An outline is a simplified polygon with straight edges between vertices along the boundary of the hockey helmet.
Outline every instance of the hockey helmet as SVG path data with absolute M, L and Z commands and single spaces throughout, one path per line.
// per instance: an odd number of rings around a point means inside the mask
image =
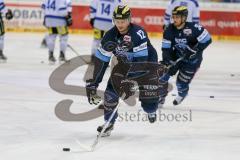
M 126 5 L 118 5 L 115 9 L 113 14 L 113 18 L 116 19 L 127 19 L 131 18 L 131 13 L 130 8 Z
M 186 6 L 178 6 L 174 8 L 172 12 L 172 15 L 177 15 L 186 16 L 187 18 L 188 14 L 188 10 Z

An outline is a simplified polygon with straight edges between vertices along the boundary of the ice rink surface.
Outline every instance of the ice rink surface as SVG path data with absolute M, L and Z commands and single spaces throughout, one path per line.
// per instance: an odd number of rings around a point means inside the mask
M 77 145 L 76 138 L 81 144 L 90 145 L 93 141 L 96 135 L 96 128 L 104 122 L 102 117 L 90 121 L 82 122 L 66 122 L 57 118 L 54 112 L 56 104 L 60 101 L 67 98 L 74 100 L 71 110 L 74 113 L 79 113 L 95 108 L 88 104 L 86 97 L 68 95 L 64 95 L 54 91 L 49 86 L 48 82 L 50 74 L 60 65 L 49 66 L 47 63 L 47 49 L 40 49 L 40 44 L 43 34 L 29 34 L 7 33 L 5 40 L 5 53 L 8 58 L 8 63 L 0 64 L 0 160 L 14 160 L 18 159 L 27 160 L 89 160 L 95 159 L 102 160 L 132 160 L 134 159 L 141 160 L 237 160 L 240 156 L 240 66 L 239 62 L 240 56 L 240 47 L 239 42 L 215 42 L 204 52 L 204 60 L 200 69 L 192 83 L 189 95 L 182 104 L 176 107 L 172 107 L 172 101 L 176 92 L 175 88 L 169 95 L 165 107 L 159 112 L 170 117 L 164 120 L 159 119 L 156 123 L 151 124 L 141 118 L 132 117 L 132 119 L 123 116 L 127 114 L 137 115 L 139 112 L 143 114 L 139 103 L 134 107 L 130 107 L 121 101 L 119 113 L 123 115 L 122 118 L 116 122 L 115 128 L 110 137 L 102 139 L 94 152 L 85 152 Z M 81 54 L 90 54 L 91 40 L 91 36 L 70 35 L 69 43 Z M 66 83 L 79 86 L 84 86 L 83 78 L 83 74 L 86 70 L 86 66 L 77 69 L 67 78 Z M 160 56 L 161 39 L 152 39 L 152 43 L 157 49 Z M 187 119 L 178 121 L 171 119 L 171 116 L 182 115 L 188 116 Z M 105 76 L 100 88 L 104 89 L 109 75 L 109 70 Z M 62 147 L 70 147 L 79 152 L 63 152 Z M 77 56 L 69 50 L 67 54 L 68 59 Z M 58 48 L 55 55 L 58 56 Z M 214 99 L 209 97 L 214 95 Z

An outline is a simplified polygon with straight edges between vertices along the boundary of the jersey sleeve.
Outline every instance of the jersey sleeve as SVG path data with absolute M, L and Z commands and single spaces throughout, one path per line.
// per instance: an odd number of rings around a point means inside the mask
M 106 51 L 104 46 L 110 41 L 111 41 L 110 36 L 111 38 L 111 30 L 107 32 L 106 33 L 103 38 L 95 54 L 94 65 L 93 77 L 93 81 L 92 83 L 97 87 L 102 80 L 104 75 L 107 68 L 112 55 L 112 52 Z
M 193 10 L 192 17 L 192 22 L 199 23 L 200 21 L 200 14 L 199 3 L 196 1 L 195 3 L 192 12 Z
M 68 0 L 66 1 L 67 3 L 67 10 L 68 12 L 72 12 L 72 0 Z
M 170 62 L 171 58 L 172 45 L 171 34 L 170 27 L 168 26 L 164 32 L 163 34 L 162 45 L 162 59 L 167 65 Z
M 96 57 L 102 61 L 107 62 L 109 62 L 113 53 L 111 51 L 107 51 L 105 48 L 106 44 L 107 46 L 109 42 L 110 44 L 112 40 L 111 39 L 111 30 L 107 32 L 106 33 L 101 41 L 101 42 L 95 54 Z
M 147 61 L 148 59 L 148 54 L 149 56 L 148 49 L 148 36 L 145 30 L 143 29 L 138 29 L 135 34 L 136 34 L 135 38 L 133 40 L 133 45 L 134 43 L 133 50 L 133 57 L 134 61 L 139 62 L 143 61 Z
M 195 49 L 200 50 L 198 51 L 203 51 L 212 41 L 211 36 L 207 30 L 199 24 L 195 24 L 194 26 L 194 30 L 196 33 L 196 38 L 198 43 L 197 44 L 195 47 Z
M 90 18 L 93 19 L 96 17 L 97 7 L 98 2 L 96 0 L 92 0 L 90 6 Z
M 164 20 L 164 25 L 166 25 L 166 26 L 170 24 L 171 14 L 171 13 L 173 9 L 172 2 L 170 2 L 165 11 Z
M 2 1 L 4 0 L 0 0 L 0 11 L 2 14 L 6 14 L 7 13 L 7 9 L 4 2 Z

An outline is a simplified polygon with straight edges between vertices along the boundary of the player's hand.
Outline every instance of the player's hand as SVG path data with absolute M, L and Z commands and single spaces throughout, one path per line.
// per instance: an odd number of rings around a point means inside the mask
M 101 97 L 97 95 L 97 90 L 96 86 L 95 86 L 90 83 L 91 84 L 87 84 L 86 87 L 86 91 L 88 99 L 88 102 L 91 104 L 95 104 L 95 105 L 99 104 L 100 100 L 101 102 Z
M 7 20 L 11 20 L 13 18 L 13 14 L 11 10 L 9 8 L 7 12 L 6 14 L 7 15 L 5 15 Z
M 66 20 L 67 26 L 71 26 L 73 23 L 72 16 L 70 12 L 69 12 L 67 16 L 66 15 Z

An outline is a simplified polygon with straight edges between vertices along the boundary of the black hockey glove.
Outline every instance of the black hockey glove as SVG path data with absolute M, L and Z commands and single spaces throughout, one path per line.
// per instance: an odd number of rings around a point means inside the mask
M 91 104 L 95 104 L 95 105 L 99 104 L 100 100 L 101 102 L 101 97 L 97 95 L 97 90 L 96 86 L 90 83 L 86 85 L 86 91 L 88 99 L 88 102 Z
M 9 8 L 7 12 L 6 14 L 7 15 L 5 15 L 7 20 L 11 20 L 13 18 L 13 14 L 11 10 Z
M 67 26 L 71 26 L 73 23 L 72 16 L 73 15 L 69 12 L 67 16 L 66 15 L 66 20 Z

